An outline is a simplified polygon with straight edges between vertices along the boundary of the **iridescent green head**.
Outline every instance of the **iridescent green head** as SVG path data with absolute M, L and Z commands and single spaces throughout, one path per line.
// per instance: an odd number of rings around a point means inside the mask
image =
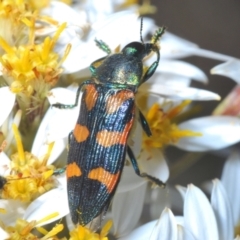
M 141 36 L 141 42 L 132 42 L 128 44 L 124 47 L 120 53 L 110 54 L 110 49 L 108 47 L 104 42 L 96 40 L 97 45 L 104 51 L 108 53 L 109 55 L 104 58 L 98 60 L 93 63 L 90 68 L 93 78 L 95 78 L 97 82 L 104 83 L 112 84 L 114 85 L 118 84 L 124 87 L 138 87 L 142 83 L 149 79 L 153 74 L 155 72 L 159 62 L 160 57 L 159 48 L 157 42 L 162 34 L 163 34 L 166 28 L 160 28 L 154 34 L 150 43 L 144 43 Z M 151 52 L 155 52 L 157 56 L 157 60 L 149 67 L 144 74 L 143 67 L 143 61 L 144 57 L 148 56 Z

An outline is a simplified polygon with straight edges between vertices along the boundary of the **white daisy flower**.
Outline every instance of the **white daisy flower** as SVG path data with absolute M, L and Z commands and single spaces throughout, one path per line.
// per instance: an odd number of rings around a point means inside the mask
M 227 160 L 224 165 L 221 178 L 222 183 L 226 190 L 227 194 L 227 195 L 231 201 L 230 201 L 232 213 L 233 215 L 233 225 L 235 228 L 236 232 L 240 235 L 239 227 L 240 219 L 240 209 L 239 205 L 240 195 L 238 191 L 236 191 L 236 189 L 240 181 L 239 172 L 240 174 L 240 157 L 239 152 L 235 150 L 235 151 L 232 152 Z
M 233 217 L 230 205 L 230 201 L 223 186 L 219 180 L 214 180 L 213 188 L 211 196 L 211 205 L 210 203 L 202 191 L 198 188 L 191 184 L 186 189 L 178 187 L 184 198 L 184 202 L 183 217 L 179 217 L 175 218 L 169 209 L 165 209 L 162 213 L 158 221 L 152 221 L 134 230 L 129 234 L 124 237 L 120 238 L 121 240 L 134 239 L 177 239 L 191 239 L 200 240 L 204 239 L 208 240 L 213 239 L 234 239 Z

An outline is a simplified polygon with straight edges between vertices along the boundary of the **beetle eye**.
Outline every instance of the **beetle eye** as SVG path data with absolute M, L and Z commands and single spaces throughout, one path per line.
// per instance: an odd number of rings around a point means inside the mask
M 144 52 L 145 49 L 143 44 L 139 42 L 133 42 L 127 45 L 123 48 L 122 52 L 127 55 L 133 55 L 131 56 L 141 57 Z

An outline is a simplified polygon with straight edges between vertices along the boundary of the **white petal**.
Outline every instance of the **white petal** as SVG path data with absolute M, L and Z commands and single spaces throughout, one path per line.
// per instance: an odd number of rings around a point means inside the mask
M 82 69 L 89 68 L 90 64 L 94 61 L 106 55 L 100 48 L 96 46 L 94 39 L 102 40 L 107 43 L 110 49 L 114 50 L 120 44 L 124 42 L 125 36 L 127 34 L 131 35 L 131 31 L 134 27 L 137 20 L 138 15 L 134 11 L 130 10 L 128 11 L 120 12 L 113 15 L 109 17 L 104 21 L 99 21 L 95 24 L 92 25 L 92 30 L 93 30 L 88 38 L 88 42 L 84 42 L 80 44 L 73 49 L 72 49 L 67 58 L 62 65 L 65 70 L 65 73 L 71 73 L 76 72 Z M 128 26 L 123 29 L 116 28 L 116 26 Z M 78 59 L 78 61 L 75 60 Z
M 78 105 L 72 109 L 59 109 L 55 107 L 51 107 L 48 111 L 52 111 L 49 114 L 48 119 L 46 119 L 48 128 L 48 137 L 47 135 L 48 142 L 51 142 L 68 136 L 69 134 L 73 129 L 77 120 L 77 119 L 79 112 L 80 106 L 78 102 Z M 62 88 L 56 88 L 51 90 L 52 95 L 48 98 L 50 103 L 50 104 L 59 103 L 68 105 L 69 104 L 75 104 L 76 94 L 74 91 Z M 81 95 L 80 93 L 79 102 L 81 99 Z
M 1 152 L 0 155 L 0 176 L 6 176 L 10 174 L 11 168 L 10 163 L 11 165 L 11 161 L 8 157 L 4 152 Z
M 178 225 L 178 240 L 196 240 L 196 238 L 187 230 L 182 226 L 180 225 Z
M 124 236 L 125 235 L 129 233 L 136 225 L 139 220 L 140 217 L 142 212 L 144 202 L 144 198 L 146 190 L 146 184 L 144 184 L 132 190 L 119 193 L 115 194 L 113 201 L 112 208 L 112 213 L 114 225 L 114 235 L 118 237 Z
M 87 20 L 86 18 L 86 14 L 82 11 L 77 11 L 73 8 L 66 4 L 60 1 L 51 1 L 49 6 L 47 8 L 43 9 L 42 14 L 50 16 L 55 20 L 59 22 L 59 25 L 64 22 L 67 22 L 69 26 L 70 25 L 75 25 L 75 26 L 80 28 L 84 23 L 85 25 Z
M 240 100 L 239 95 L 240 97 L 240 85 L 236 85 L 228 94 L 217 106 L 212 113 L 212 115 L 222 115 L 235 116 L 239 117 L 240 111 Z
M 72 215 L 68 214 L 66 216 L 66 223 L 69 231 L 73 231 L 71 230 L 75 229 L 75 225 L 72 221 L 71 216 Z
M 169 169 L 165 159 L 161 151 L 157 149 L 152 149 L 150 154 L 146 151 L 143 151 L 140 155 L 138 161 L 139 167 L 141 172 L 144 172 L 159 179 L 164 182 L 166 182 L 169 176 Z
M 160 45 L 161 47 L 161 57 L 164 58 L 179 58 L 188 56 L 193 55 L 195 50 L 199 47 L 195 44 L 191 42 L 177 36 L 167 31 L 163 36 L 161 39 Z
M 219 234 L 219 240 L 232 239 L 233 239 L 234 235 L 234 228 L 232 210 L 230 204 L 230 202 L 225 189 L 221 182 L 217 179 L 216 179 L 212 182 L 214 183 L 212 192 L 211 197 L 211 204 L 215 214 L 218 226 Z
M 184 240 L 184 229 L 181 225 L 177 225 L 177 239 L 180 240 Z
M 144 93 L 149 92 L 153 94 L 161 95 L 167 97 L 171 97 L 176 98 L 202 101 L 215 100 L 220 100 L 220 96 L 218 94 L 205 90 L 198 89 L 194 88 L 183 88 L 172 86 L 167 86 L 162 84 L 154 83 L 155 84 L 144 83 L 139 87 L 138 91 Z
M 238 84 L 240 84 L 240 60 L 236 59 L 234 59 L 225 63 L 218 65 L 211 69 L 211 74 L 216 74 L 225 76 L 231 78 Z
M 201 240 L 208 240 L 219 239 L 216 219 L 215 218 L 214 213 L 208 200 L 201 190 L 193 185 L 189 184 L 187 192 L 185 197 L 184 206 L 184 227 L 191 232 L 196 239 Z
M 57 137 L 51 141 L 48 140 L 48 134 L 49 136 L 51 130 L 50 126 L 50 122 L 53 118 L 54 112 L 50 108 L 46 113 L 39 127 L 35 138 L 33 144 L 32 148 L 31 153 L 40 158 L 46 154 L 48 150 L 49 144 L 49 143 L 54 142 L 54 145 L 49 159 L 48 160 L 48 164 L 50 164 L 54 162 L 59 156 L 66 147 L 67 143 L 66 142 L 66 137 L 64 140 L 63 138 L 57 139 Z M 59 127 L 59 131 L 58 132 L 63 128 Z
M 103 18 L 105 18 L 114 11 L 113 8 L 114 6 L 113 1 L 108 0 L 104 0 L 100 2 L 95 0 L 91 0 L 89 1 L 78 1 L 80 6 L 80 9 L 82 9 L 86 11 L 89 21 L 91 22 L 99 20 Z
M 216 53 L 212 51 L 201 49 L 195 44 L 179 37 L 167 31 L 163 36 L 161 40 L 161 57 L 164 58 L 180 58 L 189 56 L 194 55 L 207 58 L 216 59 L 222 61 L 228 61 L 233 59 L 233 57 L 227 56 L 223 54 Z
M 150 240 L 177 240 L 177 226 L 175 218 L 170 209 L 166 208 L 165 208 L 160 217 L 160 218 L 156 224 L 151 235 Z
M 89 68 L 90 64 L 94 61 L 106 55 L 102 50 L 97 47 L 95 42 L 96 41 L 92 40 L 87 43 L 83 42 L 79 44 L 74 44 L 68 56 L 64 62 L 63 61 L 62 67 L 64 68 L 64 72 L 65 74 L 74 73 L 86 68 Z M 85 76 L 80 76 L 82 77 L 86 76 L 84 75 Z M 78 61 L 75 60 L 78 59 Z M 78 57 L 81 56 L 80 58 Z
M 128 235 L 119 239 L 120 240 L 144 240 L 149 239 L 150 236 L 156 223 L 157 223 L 157 220 L 155 220 L 153 221 L 143 225 L 140 227 L 134 230 Z
M 57 217 L 52 218 L 49 220 L 41 223 L 36 226 L 40 226 L 48 224 L 61 218 L 69 213 L 67 194 L 66 189 L 61 188 L 57 188 L 57 189 L 50 190 L 50 191 L 42 195 L 31 203 L 26 210 L 24 217 L 27 221 L 38 220 L 36 221 L 40 220 L 53 213 L 58 213 Z
M 182 100 L 180 99 L 173 99 L 162 97 L 158 95 L 153 95 L 151 94 L 147 96 L 147 98 L 146 99 L 146 94 L 142 92 L 138 93 L 137 92 L 136 99 L 136 103 L 137 105 L 139 101 L 142 101 L 141 97 L 142 98 L 143 98 L 145 102 L 144 103 L 144 109 L 148 108 L 147 109 L 149 110 L 152 106 L 152 105 L 157 103 L 160 105 L 164 112 L 166 112 L 182 103 Z M 187 107 L 183 109 L 183 111 L 187 110 L 188 106 L 185 106 Z M 141 106 L 140 104 L 140 108 L 141 110 Z M 142 131 L 142 128 L 141 129 Z
M 1 126 L 8 116 L 12 109 L 15 102 L 15 99 L 16 95 L 10 91 L 9 87 L 1 87 L 0 90 L 0 122 L 0 126 Z
M 233 240 L 240 240 L 240 236 L 239 235 Z
M 189 78 L 194 79 L 201 82 L 206 83 L 207 83 L 208 79 L 205 73 L 199 68 L 189 63 L 183 61 L 177 60 L 162 60 L 160 63 L 158 69 L 157 67 L 157 72 L 164 73 L 170 73 L 182 76 Z
M 136 158 L 138 158 L 139 155 L 141 150 L 142 144 L 142 135 L 143 130 L 141 124 L 140 125 L 139 121 L 135 121 L 135 123 L 128 139 L 131 139 L 128 142 L 129 145 L 133 151 Z
M 193 54 L 194 55 L 201 57 L 207 58 L 214 59 L 221 61 L 229 61 L 235 58 L 233 58 L 233 57 L 219 53 L 204 49 L 198 48 L 196 49 L 194 49 Z
M 187 188 L 179 185 L 177 185 L 176 188 L 179 192 L 180 193 L 183 200 L 185 199 L 186 191 L 187 193 Z
M 109 16 L 102 21 L 98 21 L 91 25 L 94 32 L 89 38 L 89 40 L 94 40 L 94 38 L 100 39 L 107 43 L 110 48 L 113 49 L 118 45 L 123 42 L 125 36 L 123 35 L 127 35 L 131 33 L 132 29 L 134 29 L 137 21 L 138 15 L 135 10 L 136 9 L 129 9 L 129 10 L 118 12 Z M 114 43 L 117 45 L 112 45 Z M 117 30 L 116 26 L 118 26 Z
M 172 72 L 173 73 L 169 73 L 161 72 L 162 73 L 156 72 L 147 82 L 147 83 L 151 83 L 153 84 L 155 82 L 163 85 L 176 87 L 183 88 L 187 87 L 190 85 L 191 81 L 192 80 L 188 77 L 187 77 L 180 75 L 175 74 Z
M 20 201 L 8 199 L 9 200 L 0 199 L 0 208 L 2 208 L 6 210 L 6 213 L 2 214 L 0 214 L 0 220 L 7 226 L 12 226 L 16 224 L 16 220 L 19 218 L 23 218 L 23 216 L 26 210 L 27 204 Z
M 184 228 L 182 224 L 181 225 L 177 225 L 178 231 L 178 235 L 177 239 L 180 240 L 196 240 L 196 238 L 194 238 L 192 234 Z M 178 222 L 178 218 L 180 217 L 176 217 L 177 222 Z
M 190 120 L 182 123 L 177 126 L 181 129 L 186 129 L 202 133 L 202 136 L 196 137 L 189 137 L 183 138 L 175 145 L 178 147 L 185 150 L 190 151 L 206 151 L 215 150 L 227 147 L 238 142 L 240 139 L 240 134 L 235 134 L 240 132 L 240 121 L 237 117 L 223 116 L 209 116 L 207 117 L 203 117 Z
M 234 226 L 235 226 L 239 223 L 240 219 L 240 203 L 239 205 L 240 199 L 240 191 L 236 191 L 236 190 L 240 184 L 240 156 L 238 152 L 234 151 L 225 163 L 222 174 L 221 179 L 221 181 L 224 187 L 231 202 L 234 222 Z
M 123 169 L 123 171 L 120 182 L 117 188 L 117 193 L 124 192 L 128 191 L 133 190 L 138 187 L 144 184 L 146 181 L 145 179 L 138 176 L 135 172 L 132 166 L 125 166 Z
M 50 93 L 49 94 L 48 98 L 49 102 L 51 105 L 56 103 L 60 103 L 68 105 L 74 104 L 75 103 L 77 88 L 78 90 L 78 85 L 74 84 L 71 85 L 67 88 L 69 89 L 59 87 L 57 88 L 52 89 Z
M 67 180 L 66 173 L 63 173 L 58 176 L 56 176 L 57 181 L 62 188 L 67 189 Z
M 10 239 L 10 235 L 6 232 L 0 227 L 0 239 L 5 240 Z

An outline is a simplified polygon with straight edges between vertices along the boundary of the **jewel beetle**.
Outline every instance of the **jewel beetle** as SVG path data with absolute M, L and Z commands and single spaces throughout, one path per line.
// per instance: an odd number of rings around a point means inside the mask
M 78 223 L 83 226 L 91 222 L 93 219 L 106 211 L 113 196 L 120 179 L 127 152 L 137 175 L 147 178 L 160 186 L 165 185 L 160 180 L 145 173 L 140 173 L 137 162 L 131 149 L 127 144 L 127 140 L 135 118 L 135 102 L 134 98 L 138 88 L 141 84 L 147 81 L 154 73 L 158 66 L 160 58 L 160 53 L 158 45 L 158 41 L 165 31 L 165 27 L 159 28 L 153 36 L 150 43 L 144 43 L 142 37 L 142 22 L 141 20 L 140 37 L 142 42 L 132 42 L 128 44 L 118 53 L 112 53 L 106 43 L 100 40 L 95 40 L 98 47 L 108 55 L 93 62 L 90 66 L 91 78 L 80 85 L 77 92 L 75 103 L 71 105 L 66 105 L 59 103 L 53 104 L 54 107 L 61 108 L 73 108 L 77 106 L 80 93 L 82 90 L 82 96 L 80 106 L 80 112 L 74 129 L 69 135 L 69 148 L 67 165 L 66 170 L 68 198 L 71 217 L 74 224 Z M 156 54 L 156 59 L 144 72 L 143 59 L 152 52 Z M 139 120 L 144 130 L 148 136 L 151 136 L 151 131 L 143 114 L 139 111 Z

